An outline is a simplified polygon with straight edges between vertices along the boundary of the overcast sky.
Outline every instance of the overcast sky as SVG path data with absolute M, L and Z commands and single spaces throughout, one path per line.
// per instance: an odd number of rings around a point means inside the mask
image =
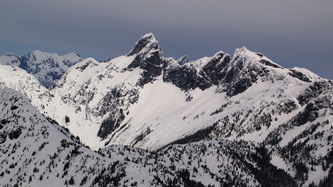
M 24 55 L 35 49 L 62 54 L 74 51 L 84 57 L 92 57 L 98 60 L 104 60 L 110 57 L 116 57 L 127 53 L 141 36 L 151 31 L 159 42 L 165 57 L 172 57 L 177 58 L 186 54 L 192 60 L 206 56 L 211 56 L 221 50 L 233 55 L 235 49 L 244 46 L 253 51 L 261 52 L 284 67 L 304 67 L 326 78 L 333 79 L 333 16 L 333 0 L 281 0 L 277 1 L 261 0 L 232 0 L 228 1 L 220 0 L 124 0 L 118 1 L 106 0 L 0 0 L 0 55 L 11 52 L 20 55 Z

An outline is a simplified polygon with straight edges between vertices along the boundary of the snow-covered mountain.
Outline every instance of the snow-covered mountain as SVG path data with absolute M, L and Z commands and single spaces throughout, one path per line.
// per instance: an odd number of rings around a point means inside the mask
M 152 34 L 147 34 L 141 38 L 127 55 L 119 57 L 105 63 L 99 63 L 92 59 L 87 59 L 77 64 L 68 70 L 51 92 L 55 96 L 56 102 L 66 106 L 57 111 L 50 112 L 51 116 L 81 137 L 88 137 L 87 133 L 96 135 L 103 140 L 97 145 L 90 141 L 85 142 L 93 147 L 102 147 L 104 143 L 129 145 L 154 150 L 162 147 L 185 136 L 189 136 L 200 130 L 211 128 L 217 136 L 231 139 L 240 138 L 248 140 L 264 141 L 270 131 L 291 119 L 298 113 L 305 109 L 305 103 L 298 100 L 301 94 L 317 84 L 324 84 L 326 91 L 331 91 L 332 83 L 310 72 L 300 68 L 287 69 L 280 66 L 261 54 L 251 52 L 244 47 L 236 50 L 232 58 L 224 52 L 218 52 L 214 56 L 179 65 L 173 58 L 164 58 L 157 41 Z
M 161 160 L 161 169 L 166 171 L 153 176 L 152 183 L 162 185 L 174 182 L 172 176 L 178 176 L 183 183 L 196 181 L 205 185 L 212 184 L 218 185 L 222 181 L 252 181 L 237 185 L 249 184 L 266 186 L 282 179 L 291 186 L 299 185 L 330 184 L 333 173 L 332 165 L 333 145 L 333 81 L 322 78 L 306 69 L 298 68 L 287 69 L 281 66 L 260 53 L 250 51 L 244 47 L 237 49 L 232 56 L 222 51 L 210 56 L 189 62 L 185 56 L 177 60 L 163 57 L 163 53 L 154 35 L 150 33 L 143 36 L 128 54 L 101 63 L 91 58 L 85 59 L 69 68 L 51 91 L 43 88 L 34 77 L 13 66 L 0 66 L 0 84 L 2 88 L 8 87 L 22 92 L 40 112 L 67 128 L 85 144 L 96 150 L 103 156 L 120 149 L 134 150 L 145 157 L 136 159 L 145 160 L 153 154 Z M 206 165 L 199 164 L 192 168 L 188 162 L 201 162 L 202 157 L 213 161 Z M 202 147 L 209 147 L 209 152 L 197 157 L 193 160 L 184 158 L 199 155 Z M 172 166 L 169 157 L 179 157 L 178 161 Z M 211 179 L 202 172 L 197 172 L 199 166 L 204 171 L 210 173 Z M 241 173 L 231 167 L 236 161 Z M 187 173 L 184 169 L 190 171 L 191 177 L 180 177 Z M 218 165 L 221 160 L 235 160 Z M 279 172 L 273 176 L 263 176 L 268 173 Z M 160 182 L 156 176 L 165 176 Z
M 43 52 L 36 49 L 27 55 L 20 56 L 13 54 L 7 54 L 3 56 L 0 56 L 0 64 L 5 65 L 12 65 L 17 66 L 25 70 L 30 74 L 35 76 L 42 85 L 47 88 L 52 88 L 54 85 L 61 77 L 67 70 L 70 67 L 82 60 L 82 59 L 78 54 L 74 53 L 70 53 L 60 56 L 58 54 L 52 53 Z

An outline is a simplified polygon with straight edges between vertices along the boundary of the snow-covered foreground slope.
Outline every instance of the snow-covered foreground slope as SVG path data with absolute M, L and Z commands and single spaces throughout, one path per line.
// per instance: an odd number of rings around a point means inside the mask
M 52 53 L 43 52 L 38 50 L 36 50 L 26 55 L 20 56 L 13 54 L 7 54 L 3 56 L 0 56 L 0 64 L 5 65 L 12 65 L 16 66 L 25 70 L 32 75 L 36 77 L 36 78 L 44 87 L 48 88 L 52 88 L 55 84 L 68 69 L 70 67 L 82 60 L 80 56 L 74 53 L 69 53 L 65 55 L 60 56 L 56 54 Z
M 63 186 L 67 185 L 82 186 L 164 186 L 168 185 L 172 186 L 179 185 L 183 186 L 234 185 L 263 185 L 272 180 L 277 183 L 295 185 L 291 177 L 281 170 L 279 170 L 268 162 L 259 161 L 268 155 L 264 147 L 258 154 L 256 145 L 243 142 L 232 142 L 221 140 L 206 141 L 190 144 L 190 148 L 180 145 L 170 146 L 156 153 L 150 152 L 140 149 L 123 146 L 110 146 L 98 152 L 94 152 L 80 143 L 78 137 L 76 138 L 54 121 L 45 117 L 35 109 L 23 95 L 11 89 L 0 89 L 0 117 L 1 121 L 0 128 L 0 172 L 0 183 L 5 186 Z M 274 178 L 259 170 L 264 168 L 276 176 Z M 283 179 L 280 183 L 278 179 Z
M 77 186 L 81 185 L 86 186 L 104 186 L 107 184 L 111 186 L 120 183 L 130 184 L 136 181 L 147 180 L 141 186 L 145 186 L 154 178 L 148 172 L 142 173 L 141 170 L 147 170 L 140 165 L 130 162 L 125 163 L 123 156 L 117 156 L 120 151 L 114 151 L 115 158 L 107 158 L 81 145 L 78 139 L 72 135 L 54 121 L 45 117 L 35 108 L 34 108 L 24 96 L 10 89 L 2 89 L 0 92 L 0 117 L 1 121 L 0 128 L 0 159 L 1 165 L 0 182 L 2 185 L 19 186 L 58 186 L 73 185 Z

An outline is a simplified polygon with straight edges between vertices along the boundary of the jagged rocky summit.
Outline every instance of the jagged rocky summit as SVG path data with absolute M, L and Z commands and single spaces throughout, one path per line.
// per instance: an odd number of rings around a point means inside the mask
M 229 181 L 233 178 L 242 181 L 250 180 L 252 184 L 266 186 L 275 181 L 285 180 L 289 186 L 317 184 L 329 184 L 332 173 L 332 167 L 333 91 L 333 81 L 324 79 L 306 69 L 300 68 L 284 68 L 260 53 L 251 51 L 244 47 L 237 49 L 232 57 L 221 50 L 212 56 L 189 62 L 186 57 L 176 60 L 164 57 L 160 45 L 152 33 L 143 36 L 126 55 L 101 63 L 91 58 L 85 59 L 69 68 L 51 90 L 46 89 L 32 76 L 13 66 L 0 66 L 0 88 L 12 88 L 24 94 L 41 113 L 56 121 L 93 149 L 102 151 L 104 155 L 116 145 L 130 146 L 134 150 L 146 149 L 149 155 L 150 151 L 172 155 L 186 153 L 186 157 L 206 146 L 211 146 L 209 153 L 219 158 L 214 163 L 220 162 L 221 153 L 216 149 L 226 149 L 232 152 L 227 158 L 233 158 L 242 163 L 248 179 L 240 179 L 233 169 L 229 170 L 224 166 L 221 172 L 212 165 L 207 165 L 216 183 L 210 181 L 203 185 L 217 184 L 224 180 Z M 190 164 L 182 163 L 191 175 L 196 175 L 196 169 L 190 167 Z M 187 177 L 183 178 L 179 176 L 183 180 L 203 181 L 207 178 Z M 232 173 L 228 179 L 221 178 L 224 171 Z M 243 152 L 233 148 L 238 144 L 244 145 Z M 193 159 L 188 158 L 188 162 L 197 162 L 200 156 Z M 178 168 L 182 176 L 189 173 Z M 16 80 L 7 76 L 14 72 Z M 159 184 L 163 186 L 168 179 L 166 178 Z M 274 176 L 264 174 L 278 172 Z M 169 164 L 165 167 L 175 168 Z M 33 83 L 38 89 L 32 88 Z M 174 150 L 183 150 L 181 153 Z M 264 168 L 269 168 L 266 173 Z

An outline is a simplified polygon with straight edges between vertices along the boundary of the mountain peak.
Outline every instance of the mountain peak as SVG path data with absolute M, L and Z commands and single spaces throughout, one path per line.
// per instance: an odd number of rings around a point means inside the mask
M 240 48 L 237 48 L 234 53 L 234 59 L 241 57 L 246 58 L 244 57 L 248 58 L 247 57 L 257 58 L 261 56 L 258 56 L 258 54 L 249 50 L 244 46 Z
M 236 49 L 233 57 L 233 61 L 236 62 L 242 61 L 243 62 L 256 62 L 263 65 L 268 66 L 275 68 L 278 68 L 283 69 L 283 67 L 278 64 L 274 62 L 270 59 L 263 55 L 262 53 L 254 52 L 248 49 L 244 46 L 240 48 L 238 48 Z
M 189 62 L 189 59 L 187 55 L 183 55 L 185 56 L 182 56 L 176 60 L 179 65 L 182 65 Z
M 49 58 L 50 54 L 48 53 L 43 52 L 39 50 L 35 50 L 33 51 L 28 54 L 28 56 L 29 58 L 34 60 L 35 61 Z
M 160 49 L 158 42 L 155 37 L 152 33 L 147 33 L 149 34 L 145 34 L 141 39 L 136 42 L 133 48 L 128 54 L 127 56 L 130 56 L 144 52 L 142 53 L 144 53 L 153 49 L 157 50 L 161 50 Z
M 155 40 L 156 40 L 156 39 L 153 33 L 151 33 L 151 32 L 146 34 L 141 38 L 149 38 Z
M 247 46 L 243 46 L 235 50 L 239 50 L 245 52 L 246 51 L 250 51 L 245 47 Z

